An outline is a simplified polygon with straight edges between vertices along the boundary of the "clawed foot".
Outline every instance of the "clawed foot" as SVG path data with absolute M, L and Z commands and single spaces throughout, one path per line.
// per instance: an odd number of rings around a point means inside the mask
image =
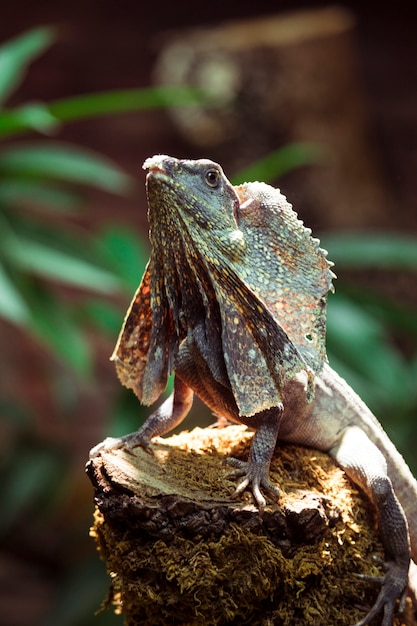
M 260 511 L 264 509 L 266 505 L 266 501 L 261 491 L 261 487 L 270 493 L 277 499 L 280 494 L 279 489 L 269 480 L 268 471 L 264 467 L 252 462 L 245 462 L 232 457 L 228 457 L 225 462 L 236 469 L 229 473 L 229 477 L 233 477 L 244 476 L 243 480 L 238 485 L 233 495 L 237 496 L 244 492 L 249 486 L 252 492 Z
M 408 573 L 408 568 L 395 562 L 391 562 L 385 565 L 387 571 L 386 575 L 382 577 L 375 577 L 358 574 L 357 576 L 363 580 L 381 584 L 381 590 L 374 605 L 364 618 L 354 625 L 357 626 L 365 626 L 377 615 L 383 611 L 383 619 L 380 626 L 392 626 L 394 613 L 397 600 L 400 598 L 400 611 L 404 610 L 407 589 Z
M 111 452 L 115 450 L 122 449 L 127 452 L 133 454 L 134 448 L 139 447 L 143 448 L 148 453 L 153 454 L 149 440 L 142 435 L 141 435 L 139 431 L 118 438 L 108 437 L 90 450 L 89 457 L 90 460 L 97 457 L 103 452 Z
M 221 429 L 227 426 L 231 423 L 227 418 L 218 415 L 216 421 L 209 425 L 208 428 L 211 429 Z

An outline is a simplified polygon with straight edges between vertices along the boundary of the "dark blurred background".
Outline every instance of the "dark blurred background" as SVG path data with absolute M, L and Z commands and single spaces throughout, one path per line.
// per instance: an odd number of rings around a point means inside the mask
M 336 295 L 329 298 L 329 359 L 376 412 L 416 473 L 417 373 L 417 46 L 414 3 L 345 2 L 336 8 L 320 2 L 162 2 L 156 3 L 89 1 L 23 3 L 18 0 L 3 7 L 0 28 L 0 176 L 0 440 L 1 486 L 0 622 L 6 626 L 119 624 L 122 619 L 109 611 L 94 617 L 110 584 L 88 532 L 93 512 L 92 489 L 83 471 L 89 449 L 106 436 L 134 431 L 147 413 L 130 393 L 121 389 L 109 358 L 131 296 L 140 280 L 148 252 L 144 174 L 140 167 L 146 157 L 159 153 L 192 158 L 202 156 L 219 160 L 233 180 L 257 178 L 277 184 L 336 261 Z M 209 416 L 198 403 L 187 426 Z M 103 106 L 90 95 L 103 92 L 112 94 Z M 178 91 L 158 92 L 162 84 L 176 87 Z M 36 34 L 6 47 L 32 30 Z M 180 91 L 187 86 L 198 88 L 189 95 Z M 230 29 L 229 21 L 249 20 Z M 124 90 L 133 90 L 131 101 Z

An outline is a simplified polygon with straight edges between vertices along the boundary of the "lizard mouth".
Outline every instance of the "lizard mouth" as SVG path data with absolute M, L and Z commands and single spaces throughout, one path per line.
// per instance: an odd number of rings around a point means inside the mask
M 142 167 L 144 170 L 148 170 L 148 175 L 156 175 L 159 177 L 168 177 L 170 173 L 170 165 L 173 160 L 172 158 L 166 155 L 156 155 L 146 159 Z

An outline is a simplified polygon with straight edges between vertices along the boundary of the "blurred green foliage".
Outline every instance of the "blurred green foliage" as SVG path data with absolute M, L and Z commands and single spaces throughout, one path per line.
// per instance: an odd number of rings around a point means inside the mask
M 336 280 L 336 294 L 329 297 L 327 333 L 327 344 L 330 363 L 351 385 L 376 414 L 392 439 L 405 456 L 413 472 L 417 477 L 417 462 L 415 456 L 415 443 L 417 439 L 417 309 L 417 237 L 396 233 L 387 234 L 367 233 L 323 234 L 322 244 L 329 252 L 329 256 L 335 263 L 336 273 L 341 277 Z M 404 291 L 399 297 L 391 287 L 402 277 L 408 277 L 407 283 L 411 288 L 411 292 Z M 367 283 L 372 283 L 372 277 L 382 275 L 387 288 L 369 288 Z M 362 273 L 367 273 L 367 282 L 354 279 Z
M 62 122 L 123 111 L 148 109 L 173 103 L 193 104 L 199 97 L 195 90 L 167 88 L 121 91 L 87 95 L 49 103 L 31 103 L 8 109 L 4 104 L 23 79 L 30 63 L 54 42 L 55 34 L 52 28 L 38 28 L 2 45 L 0 52 L 0 138 L 3 142 L 0 149 L 0 316 L 36 337 L 78 373 L 87 374 L 91 368 L 91 357 L 78 323 L 74 323 L 74 312 L 67 302 L 64 308 L 44 280 L 51 280 L 106 295 L 120 292 L 126 284 L 125 274 L 117 271 L 108 241 L 103 242 L 100 235 L 92 236 L 70 227 L 65 218 L 74 216 L 80 209 L 83 200 L 75 186 L 86 185 L 111 193 L 128 193 L 134 183 L 114 164 L 102 156 L 73 145 L 64 144 L 52 139 L 24 142 L 4 142 L 26 132 L 37 131 L 46 134 L 56 133 Z M 141 243 L 136 241 L 135 249 L 140 249 Z M 131 243 L 131 236 L 126 232 L 126 236 Z
M 107 159 L 77 146 L 65 144 L 50 137 L 42 140 L 22 139 L 28 133 L 54 134 L 67 121 L 130 110 L 140 110 L 172 104 L 193 104 L 201 96 L 192 90 L 165 88 L 111 92 L 71 98 L 51 103 L 30 103 L 9 109 L 4 104 L 21 83 L 31 62 L 52 44 L 56 35 L 51 28 L 41 28 L 24 34 L 0 47 L 0 147 L 0 316 L 40 343 L 75 376 L 86 379 L 92 376 L 92 357 L 88 329 L 116 339 L 124 314 L 114 297 L 125 293 L 125 300 L 133 294 L 146 261 L 147 245 L 129 228 L 113 224 L 91 234 L 75 226 L 73 219 L 82 210 L 83 198 L 80 188 L 86 185 L 113 194 L 128 193 L 134 184 L 129 177 Z M 344 277 L 353 271 L 385 271 L 388 281 L 399 271 L 415 274 L 417 270 L 417 240 L 410 237 L 353 233 L 349 235 L 327 234 L 322 241 L 341 276 L 336 283 L 336 295 L 329 298 L 328 343 L 331 364 L 348 380 L 385 423 L 393 438 L 411 460 L 416 435 L 417 391 L 417 317 L 409 305 L 359 287 Z M 43 516 L 60 505 L 68 475 L 65 454 L 36 440 L 30 417 L 17 398 L 1 397 L 0 404 L 3 426 L 19 434 L 0 463 L 4 478 L 0 494 L 0 533 L 5 537 L 23 512 Z M 98 560 L 89 557 L 72 565 L 63 577 L 57 597 L 45 626 L 60 625 L 120 624 L 120 618 L 108 613 L 96 619 L 92 616 L 105 594 L 107 579 Z M 309 144 L 295 144 L 276 151 L 234 177 L 234 182 L 257 179 L 271 182 L 287 171 L 320 158 L 320 150 Z M 112 408 L 112 434 L 123 434 L 137 426 L 137 403 L 132 394 L 121 392 L 118 406 Z M 63 298 L 58 285 L 77 290 L 78 298 Z M 65 388 L 65 379 L 55 396 L 57 403 Z
M 288 172 L 304 165 L 310 165 L 321 161 L 325 156 L 325 150 L 317 144 L 306 142 L 300 142 L 287 145 L 278 149 L 268 154 L 237 173 L 231 180 L 233 184 L 238 185 L 245 182 L 256 181 L 261 181 L 267 183 L 272 183 Z
M 84 95 L 48 103 L 32 102 L 10 108 L 6 103 L 23 81 L 31 63 L 52 45 L 56 37 L 55 29 L 44 27 L 30 31 L 0 46 L 0 318 L 17 327 L 21 333 L 41 344 L 50 356 L 49 377 L 50 392 L 59 409 L 70 418 L 72 409 L 77 406 L 78 386 L 71 380 L 91 381 L 93 374 L 91 331 L 113 338 L 118 334 L 123 312 L 116 299 L 123 294 L 125 302 L 136 287 L 146 261 L 146 243 L 128 227 L 113 225 L 92 233 L 76 224 L 84 203 L 84 186 L 119 195 L 130 193 L 134 185 L 129 176 L 107 158 L 75 145 L 60 142 L 55 137 L 64 122 L 128 111 L 136 111 L 175 104 L 192 105 L 202 97 L 194 89 L 172 88 L 139 89 Z M 67 451 L 39 439 L 31 411 L 24 402 L 24 392 L 12 397 L 4 385 L 0 396 L 1 425 L 3 442 L 0 465 L 3 477 L 0 493 L 0 535 L 9 545 L 14 529 L 26 519 L 36 527 L 37 523 L 53 524 L 73 488 L 74 475 Z M 88 624 L 97 622 L 93 616 L 106 592 L 107 580 L 103 566 L 96 560 L 81 560 L 71 566 L 63 578 L 57 598 L 52 604 L 48 624 Z M 113 409 L 123 419 L 131 414 L 130 404 L 121 393 L 120 406 Z M 120 623 L 119 619 L 110 614 L 99 618 L 101 623 Z M 91 512 L 85 510 L 84 525 L 80 532 L 86 536 Z M 62 527 L 67 540 L 77 529 Z M 34 133 L 44 138 L 33 138 Z

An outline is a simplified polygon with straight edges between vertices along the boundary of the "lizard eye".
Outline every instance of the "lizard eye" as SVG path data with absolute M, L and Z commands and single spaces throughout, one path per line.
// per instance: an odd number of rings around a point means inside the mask
M 216 169 L 209 169 L 205 174 L 205 181 L 209 187 L 213 188 L 217 188 L 219 186 L 220 182 L 220 172 Z

